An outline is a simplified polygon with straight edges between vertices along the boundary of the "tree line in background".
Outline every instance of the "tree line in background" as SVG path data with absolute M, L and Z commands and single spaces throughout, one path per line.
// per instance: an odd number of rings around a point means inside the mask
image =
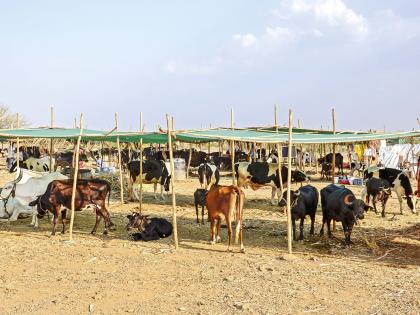
M 4 105 L 0 105 L 0 129 L 5 129 L 16 128 L 17 126 L 17 113 L 11 111 L 9 107 Z M 19 117 L 19 126 L 22 127 L 26 127 L 30 125 L 29 121 L 28 121 L 23 117 Z

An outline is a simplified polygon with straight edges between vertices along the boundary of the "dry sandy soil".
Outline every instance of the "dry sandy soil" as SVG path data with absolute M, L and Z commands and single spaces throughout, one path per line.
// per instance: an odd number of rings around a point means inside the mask
M 399 216 L 399 207 L 395 196 L 389 201 L 386 219 L 370 211 L 354 231 L 354 245 L 348 248 L 342 246 L 343 233 L 339 225 L 333 239 L 308 236 L 309 222 L 305 223 L 305 242 L 294 242 L 294 256 L 287 256 L 286 219 L 280 208 L 267 204 L 271 190 L 245 191 L 247 199 L 244 212 L 246 220 L 245 238 L 246 254 L 241 254 L 236 246 L 233 253 L 227 253 L 226 230 L 222 243 L 212 246 L 207 243 L 209 236 L 209 224 L 202 226 L 196 224 L 192 200 L 192 193 L 199 184 L 196 178 L 177 184 L 179 251 L 174 251 L 170 238 L 148 243 L 133 242 L 125 230 L 126 215 L 137 208 L 137 203 L 118 205 L 116 199 L 111 203 L 110 212 L 118 229 L 106 236 L 89 234 L 94 222 L 94 215 L 90 210 L 76 213 L 74 242 L 69 244 L 67 234 L 50 237 L 51 226 L 47 218 L 40 221 L 40 229 L 36 231 L 28 226 L 30 219 L 23 219 L 14 223 L 0 225 L 1 246 L 0 251 L 0 314 L 87 314 L 121 314 L 126 313 L 149 314 L 165 313 L 210 314 L 253 313 L 272 314 L 419 314 L 420 272 L 420 216 L 408 212 Z M 169 202 L 155 201 L 151 193 L 152 187 L 146 186 L 144 213 L 171 219 L 171 208 Z M 320 230 L 321 214 L 318 208 L 316 232 Z M 4 171 L 0 176 L 1 185 L 10 177 Z M 356 194 L 360 195 L 361 187 L 351 187 Z M 312 182 L 320 189 L 326 182 Z M 223 182 L 229 184 L 227 177 Z

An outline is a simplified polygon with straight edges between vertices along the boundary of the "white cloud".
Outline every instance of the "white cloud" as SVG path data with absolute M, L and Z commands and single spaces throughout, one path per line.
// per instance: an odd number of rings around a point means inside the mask
M 287 28 L 281 27 L 277 27 L 273 28 L 271 27 L 267 27 L 266 29 L 265 36 L 272 39 L 281 40 L 285 40 L 283 41 L 290 40 L 294 40 L 296 37 L 295 33 L 291 30 Z
M 368 34 L 368 27 L 367 22 L 363 15 L 357 13 L 348 7 L 346 5 L 342 0 L 317 0 L 313 1 L 301 0 L 288 0 L 283 2 L 283 7 L 296 14 L 302 14 L 304 13 L 311 14 L 317 18 L 317 19 L 326 23 L 330 26 L 346 26 L 352 33 L 363 36 Z
M 257 39 L 256 36 L 250 33 L 246 33 L 248 34 L 237 34 L 233 36 L 234 39 L 240 42 L 242 46 L 246 48 L 254 45 L 257 43 Z

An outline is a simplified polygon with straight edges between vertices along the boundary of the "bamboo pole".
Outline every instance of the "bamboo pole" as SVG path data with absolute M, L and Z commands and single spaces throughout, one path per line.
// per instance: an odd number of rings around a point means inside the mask
M 18 136 L 16 140 L 17 156 L 17 168 L 21 167 L 20 166 L 20 140 Z M 16 116 L 16 124 L 18 130 L 20 127 L 20 122 L 19 113 L 17 113 Z
M 71 215 L 70 219 L 69 236 L 69 241 L 72 241 L 73 235 L 74 216 L 75 210 L 75 201 L 77 184 L 79 167 L 79 159 L 80 147 L 81 139 L 83 132 L 83 114 L 81 114 L 80 117 L 80 131 L 79 135 L 77 139 L 76 149 L 73 155 L 75 158 L 75 162 L 73 178 L 72 196 L 71 199 Z
M 233 140 L 231 142 L 231 159 L 232 177 L 232 185 L 235 185 L 235 167 L 234 169 L 235 161 L 235 144 Z M 235 109 L 231 108 L 231 129 L 234 130 L 234 110 Z
M 140 142 L 140 178 L 139 191 L 140 189 L 139 196 L 139 210 L 140 214 L 142 213 L 142 209 L 143 193 L 143 140 L 141 137 Z M 143 114 L 144 113 L 140 112 L 140 133 L 143 133 Z
M 281 144 L 279 143 L 277 143 L 278 163 L 279 184 L 280 186 L 280 195 L 279 199 L 282 198 L 283 190 L 282 170 L 282 162 L 281 157 L 282 159 Z M 274 105 L 274 113 L 275 129 L 276 133 L 278 133 L 277 112 L 277 105 Z
M 124 202 L 123 180 L 122 167 L 121 153 L 120 142 L 119 137 L 117 137 L 117 142 L 118 156 L 119 172 L 120 190 L 120 201 L 122 205 Z M 115 113 L 115 130 L 118 131 L 118 115 L 119 114 Z
M 173 228 L 173 240 L 175 248 L 176 249 L 178 249 L 178 239 L 177 226 L 176 205 L 175 185 L 174 174 L 174 161 L 173 157 L 172 140 L 172 133 L 171 128 L 170 119 L 168 114 L 166 114 L 167 125 L 168 131 L 167 130 L 168 136 L 169 153 L 170 159 L 170 166 L 171 176 L 172 204 L 172 212 L 173 216 L 172 220 Z
M 54 147 L 53 142 L 53 138 L 51 138 L 50 141 L 50 155 L 49 170 L 50 174 L 52 171 L 53 163 L 52 165 L 53 153 Z M 51 128 L 54 128 L 54 109 L 52 105 L 51 108 Z
M 188 180 L 189 176 L 190 166 L 192 155 L 192 145 L 190 142 L 189 147 L 189 157 L 187 165 L 187 172 L 186 177 Z
M 288 246 L 288 250 L 289 254 L 292 254 L 292 233 L 291 210 L 291 205 L 290 201 L 291 195 L 291 178 L 292 156 L 292 112 L 290 108 L 289 111 L 289 125 L 288 148 L 288 167 L 287 190 L 287 232 Z
M 336 145 L 334 142 L 333 146 L 333 150 L 332 167 L 332 183 L 334 184 L 335 171 L 336 167 Z M 333 130 L 333 134 L 337 133 L 336 132 L 336 119 L 335 108 L 333 108 L 332 111 Z M 336 222 L 337 221 L 333 220 L 333 230 L 335 233 L 336 229 Z

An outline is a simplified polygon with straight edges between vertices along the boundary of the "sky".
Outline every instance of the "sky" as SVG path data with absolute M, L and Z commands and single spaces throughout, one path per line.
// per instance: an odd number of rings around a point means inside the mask
M 75 118 L 83 112 L 86 128 L 112 130 L 114 123 L 114 113 L 118 112 L 120 130 L 139 130 L 139 112 L 143 112 L 145 129 L 151 131 L 166 124 L 165 113 L 174 116 L 175 128 L 203 128 L 230 125 L 230 107 L 235 111 L 236 127 L 274 124 L 273 106 L 278 103 L 280 124 L 288 121 L 288 108 L 292 109 L 295 126 L 299 118 L 302 128 L 332 128 L 331 109 L 336 108 L 337 129 L 411 130 L 420 128 L 416 121 L 420 114 L 420 1 L 416 0 L 272 0 L 152 1 L 78 1 L 12 1 L 0 0 L 0 103 L 21 114 L 35 126 L 50 124 L 50 107 L 54 105 L 56 126 L 71 127 Z

